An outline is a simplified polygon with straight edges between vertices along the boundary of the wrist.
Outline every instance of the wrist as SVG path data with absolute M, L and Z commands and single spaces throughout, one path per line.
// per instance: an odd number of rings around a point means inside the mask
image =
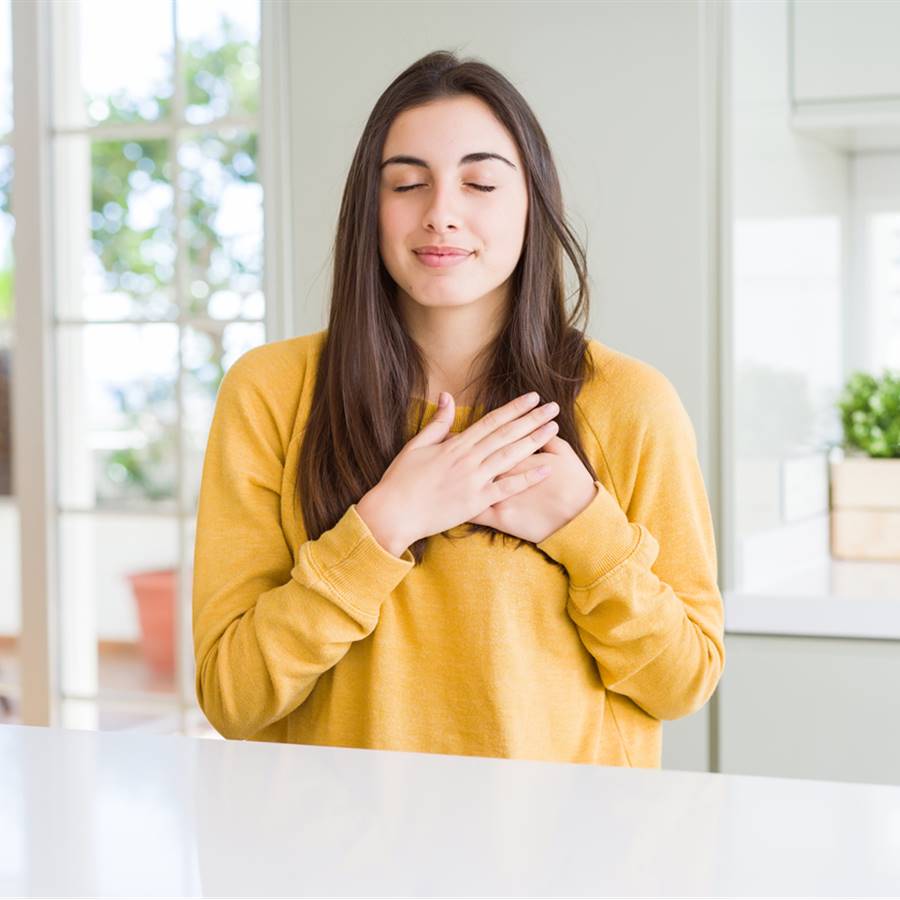
M 401 557 L 412 541 L 406 538 L 394 525 L 383 496 L 377 486 L 366 493 L 356 505 L 358 515 L 362 518 L 374 538 L 382 547 L 394 556 Z

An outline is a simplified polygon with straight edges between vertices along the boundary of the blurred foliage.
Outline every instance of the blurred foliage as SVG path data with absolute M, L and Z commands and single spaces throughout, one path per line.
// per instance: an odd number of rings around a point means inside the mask
M 107 291 L 125 291 L 138 302 L 167 291 L 174 277 L 175 222 L 171 190 L 172 168 L 167 140 L 97 141 L 92 144 L 92 246 L 102 265 Z M 224 182 L 257 183 L 257 134 L 216 133 L 213 121 L 202 134 L 185 139 L 180 145 L 195 144 L 203 154 L 200 166 L 181 169 L 180 187 L 187 192 L 186 220 L 181 224 L 188 242 L 189 279 L 201 277 L 206 285 L 199 298 L 189 291 L 184 299 L 188 315 L 206 316 L 208 297 L 220 289 L 231 289 L 241 276 L 258 271 L 235 255 L 224 253 L 214 225 L 218 204 L 200 170 L 214 161 Z M 119 497 L 124 493 L 152 500 L 174 498 L 176 490 L 175 437 L 171 427 L 163 428 L 150 412 L 171 392 L 168 381 L 143 379 L 129 386 L 110 386 L 122 416 L 122 425 L 147 435 L 147 443 L 106 452 L 101 471 Z M 235 37 L 232 23 L 222 18 L 221 27 L 228 39 L 213 49 L 201 40 L 181 45 L 186 84 L 187 121 L 207 122 L 202 110 L 211 106 L 215 116 L 235 112 L 254 113 L 258 108 L 258 73 L 255 44 Z M 208 361 L 188 372 L 214 396 L 223 376 L 223 334 L 226 323 L 202 321 L 193 326 L 210 338 L 212 350 Z M 128 220 L 131 192 L 155 192 L 167 198 L 157 222 L 144 229 L 133 229 Z M 107 100 L 111 108 L 107 122 L 139 122 L 146 102 L 119 94 Z M 171 100 L 162 87 L 156 100 L 161 118 L 171 115 Z
M 0 269 L 0 320 L 11 318 L 12 314 L 12 278 L 13 274 L 11 265 L 6 268 Z
M 187 243 L 185 312 L 191 316 L 207 316 L 209 299 L 218 289 L 242 293 L 248 284 L 257 284 L 261 266 L 258 253 L 248 261 L 238 252 L 227 252 L 215 227 L 222 184 L 257 182 L 257 134 L 218 127 L 215 120 L 224 115 L 257 114 L 259 106 L 259 72 L 257 42 L 245 39 L 234 22 L 220 15 L 216 38 L 206 37 L 181 42 L 182 77 L 185 85 L 185 123 L 194 130 L 180 135 L 179 148 L 192 145 L 192 165 L 182 167 L 179 187 L 184 193 L 184 221 L 175 223 L 170 146 L 168 139 L 94 140 L 91 146 L 91 186 L 90 243 L 104 292 L 120 292 L 131 298 L 131 308 L 137 317 L 159 318 L 155 311 L 174 301 L 176 227 L 180 227 Z M 129 499 L 174 499 L 176 487 L 174 428 L 160 424 L 159 407 L 173 402 L 171 381 L 150 374 L 129 385 L 106 385 L 120 414 L 117 428 L 141 436 L 134 446 L 97 451 L 98 503 Z M 149 119 L 168 119 L 172 113 L 173 92 L 170 78 L 154 87 L 152 100 L 118 91 L 109 96 L 85 96 L 85 105 L 102 124 L 144 123 Z M 223 376 L 223 334 L 227 322 L 198 321 L 192 326 L 209 337 L 210 357 L 188 372 L 214 397 Z M 11 216 L 9 188 L 13 173 L 11 148 L 0 143 L 0 216 Z M 12 315 L 12 258 L 0 246 L 0 317 Z M 134 214 L 138 206 L 143 207 L 143 222 Z M 204 282 L 196 292 L 191 286 Z
M 10 207 L 10 198 L 12 181 L 14 170 L 12 147 L 8 144 L 0 143 L 0 221 L 11 226 L 14 225 Z M 12 318 L 12 248 L 0 245 L 0 320 Z M 4 232 L 8 230 L 11 236 L 12 229 L 3 228 Z
M 174 429 L 161 424 L 154 411 L 174 401 L 171 380 L 149 376 L 129 385 L 112 387 L 124 426 L 139 433 L 146 439 L 144 444 L 116 449 L 108 453 L 99 461 L 103 477 L 98 484 L 98 503 L 103 504 L 123 499 L 156 501 L 174 498 L 177 478 L 176 462 L 177 444 Z
M 858 449 L 873 457 L 900 457 L 900 371 L 885 370 L 880 379 L 868 373 L 857 371 L 850 375 L 838 400 L 837 405 L 841 415 L 845 447 Z

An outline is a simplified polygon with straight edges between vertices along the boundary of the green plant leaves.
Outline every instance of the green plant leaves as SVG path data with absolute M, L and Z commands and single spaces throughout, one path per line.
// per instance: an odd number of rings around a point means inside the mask
M 885 370 L 880 379 L 868 373 L 857 371 L 850 375 L 836 404 L 841 414 L 845 446 L 857 448 L 872 457 L 900 457 L 900 371 Z

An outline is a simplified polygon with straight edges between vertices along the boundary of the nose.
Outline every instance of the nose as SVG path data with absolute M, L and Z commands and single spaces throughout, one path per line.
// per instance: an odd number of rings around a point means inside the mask
M 431 195 L 431 200 L 428 204 L 423 217 L 423 226 L 428 230 L 440 233 L 445 231 L 457 229 L 459 225 L 459 218 L 453 207 L 452 186 L 449 185 L 445 187 L 435 186 Z

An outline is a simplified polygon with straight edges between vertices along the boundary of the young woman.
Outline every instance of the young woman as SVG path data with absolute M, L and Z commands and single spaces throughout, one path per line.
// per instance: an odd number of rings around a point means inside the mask
M 584 336 L 588 290 L 584 253 L 565 221 L 559 181 L 544 132 L 520 93 L 491 66 L 435 51 L 402 72 L 376 102 L 353 157 L 338 218 L 329 326 L 320 332 L 256 347 L 233 364 L 221 383 L 202 472 L 194 563 L 193 610 L 197 699 L 213 726 L 227 738 L 652 767 L 661 763 L 661 721 L 697 712 L 713 694 L 724 668 L 723 615 L 711 518 L 691 422 L 671 382 L 651 365 Z M 564 253 L 574 267 L 579 294 L 571 315 L 565 309 Z

